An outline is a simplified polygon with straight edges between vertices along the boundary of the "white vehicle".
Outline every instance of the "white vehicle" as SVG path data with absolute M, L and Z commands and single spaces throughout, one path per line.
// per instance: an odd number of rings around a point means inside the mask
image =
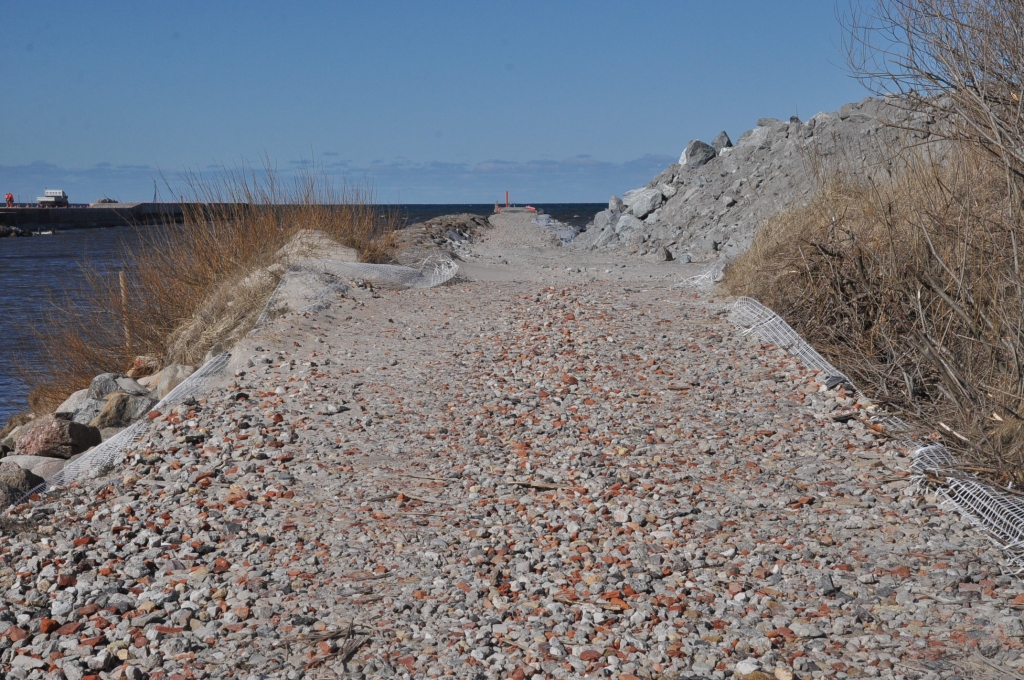
M 59 206 L 64 207 L 68 206 L 68 195 L 62 190 L 52 190 L 46 189 L 43 197 L 37 197 L 37 202 L 40 207 L 50 207 Z

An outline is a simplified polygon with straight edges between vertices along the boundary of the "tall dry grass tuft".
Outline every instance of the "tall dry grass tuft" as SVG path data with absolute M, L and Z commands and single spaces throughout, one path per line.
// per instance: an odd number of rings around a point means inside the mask
M 283 273 L 282 259 L 312 254 L 300 251 L 317 247 L 318 239 L 295 239 L 297 233 L 315 229 L 337 243 L 355 249 L 363 262 L 385 262 L 391 257 L 398 214 L 375 206 L 371 190 L 345 186 L 337 190 L 323 175 L 308 167 L 294 181 L 285 182 L 269 167 L 260 172 L 250 170 L 226 174 L 213 180 L 194 175 L 186 177 L 184 224 L 138 228 L 137 241 L 125 255 L 122 278 L 103 273 L 84 262 L 88 285 L 72 299 L 57 300 L 36 333 L 42 358 L 37 368 L 24 376 L 31 389 L 28 405 L 35 414 L 50 411 L 72 392 L 85 387 L 98 372 L 127 370 L 136 355 L 149 354 L 161 357 L 167 363 L 199 364 L 211 349 L 226 348 L 251 329 Z
M 961 451 L 973 469 L 996 482 L 1017 487 L 1024 483 L 1024 232 L 1021 212 L 1005 181 L 1004 167 L 996 158 L 967 144 L 948 148 L 942 163 L 922 152 L 894 159 L 894 170 L 888 177 L 860 180 L 840 171 L 828 175 L 811 204 L 781 214 L 758 231 L 751 249 L 728 267 L 723 281 L 729 292 L 754 296 L 773 308 L 864 390 L 910 420 L 939 431 L 951 448 Z

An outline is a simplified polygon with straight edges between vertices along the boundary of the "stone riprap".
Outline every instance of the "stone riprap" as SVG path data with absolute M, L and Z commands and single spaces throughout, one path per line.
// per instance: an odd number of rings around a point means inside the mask
M 913 134 L 915 143 L 928 139 L 932 121 L 880 99 L 871 98 L 843 106 L 838 112 L 822 112 L 803 122 L 795 117 L 785 121 L 769 118 L 759 119 L 757 126 L 742 135 L 734 147 L 724 131 L 709 144 L 699 140 L 690 141 L 677 164 L 672 165 L 644 187 L 625 193 L 622 203 L 613 197 L 608 209 L 598 214 L 590 228 L 573 242 L 579 249 L 630 249 L 645 255 L 666 247 L 674 257 L 688 261 L 704 261 L 746 250 L 757 228 L 780 211 L 807 201 L 819 185 L 816 177 L 841 169 L 856 175 L 887 172 L 900 135 Z M 884 126 L 885 121 L 926 131 L 909 133 Z M 633 203 L 625 197 L 644 196 L 644 201 Z
M 999 573 L 999 554 L 984 538 L 909 488 L 905 453 L 859 418 L 867 406 L 804 369 L 788 354 L 735 332 L 720 301 L 669 285 L 693 269 L 674 263 L 572 261 L 574 271 L 548 269 L 541 228 L 504 219 L 479 242 L 462 283 L 429 290 L 369 290 L 354 284 L 313 311 L 288 313 L 236 347 L 229 374 L 206 394 L 149 417 L 147 433 L 112 474 L 15 508 L 0 540 L 0 672 L 14 678 L 300 678 L 304 677 L 613 678 L 903 678 L 996 677 L 1021 667 L 1021 582 Z

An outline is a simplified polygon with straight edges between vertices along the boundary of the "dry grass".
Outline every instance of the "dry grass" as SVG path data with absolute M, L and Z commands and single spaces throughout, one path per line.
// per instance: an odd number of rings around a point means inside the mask
M 214 182 L 195 176 L 186 178 L 188 193 L 180 199 L 187 204 L 184 225 L 139 228 L 138 246 L 132 248 L 123 265 L 124 279 L 104 274 L 84 263 L 88 285 L 76 294 L 77 301 L 57 300 L 36 332 L 41 355 L 40 368 L 24 376 L 30 387 L 29 408 L 37 414 L 54 410 L 71 392 L 86 387 L 93 376 L 104 371 L 125 371 L 137 355 L 150 354 L 162 357 L 165 363 L 199 363 L 210 350 L 228 347 L 251 328 L 283 272 L 281 249 L 301 230 L 319 230 L 338 243 L 356 249 L 362 261 L 381 262 L 390 259 L 398 215 L 375 207 L 371 191 L 347 187 L 337 190 L 316 171 L 302 172 L 296 181 L 284 185 L 274 171 L 236 173 Z M 291 256 L 303 255 L 291 248 Z
M 952 448 L 961 451 L 973 470 L 1000 484 L 1024 485 L 1024 279 L 1021 268 L 1024 228 L 1020 206 L 1007 188 L 1004 167 L 990 155 L 970 145 L 958 145 L 940 163 L 922 153 L 901 158 L 888 178 L 858 181 L 841 172 L 828 175 L 811 204 L 780 214 L 759 231 L 750 250 L 727 268 L 723 284 L 731 293 L 752 295 L 774 309 L 862 388 L 909 420 L 938 431 Z

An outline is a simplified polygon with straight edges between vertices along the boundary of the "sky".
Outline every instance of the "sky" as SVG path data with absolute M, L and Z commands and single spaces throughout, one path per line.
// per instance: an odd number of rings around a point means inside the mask
M 285 177 L 302 163 L 318 165 L 334 182 L 372 188 L 379 201 L 389 203 L 491 203 L 509 190 L 517 202 L 601 202 L 645 183 L 678 158 L 690 139 L 710 140 L 723 129 L 735 140 L 761 117 L 808 117 L 867 95 L 843 66 L 842 31 L 832 0 L 684 0 L 612 2 L 387 1 L 383 2 L 177 2 L 171 3 L 88 2 L 4 2 L 0 19 L 0 191 L 30 202 L 46 188 L 64 188 L 75 203 L 107 196 L 124 200 L 169 199 L 182 191 L 182 175 L 268 164 Z

